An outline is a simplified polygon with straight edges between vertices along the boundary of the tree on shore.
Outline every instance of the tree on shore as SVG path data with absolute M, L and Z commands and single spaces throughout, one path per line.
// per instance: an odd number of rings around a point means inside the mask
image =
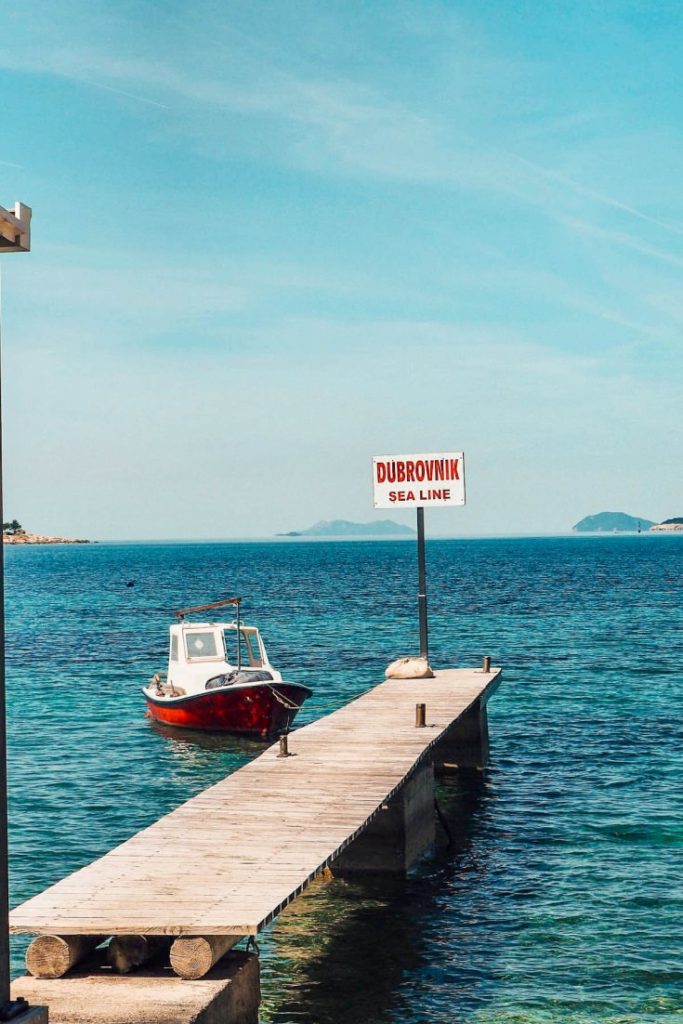
M 3 522 L 3 533 L 6 533 L 10 535 L 13 535 L 25 532 L 23 528 L 19 522 L 15 519 L 10 522 Z

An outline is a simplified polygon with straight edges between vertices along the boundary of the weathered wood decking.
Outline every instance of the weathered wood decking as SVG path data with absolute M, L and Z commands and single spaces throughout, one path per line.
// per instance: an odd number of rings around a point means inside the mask
M 10 916 L 12 932 L 61 935 L 256 935 L 363 831 L 447 730 L 472 705 L 486 700 L 498 683 L 501 670 L 438 670 L 434 679 L 386 681 L 343 708 L 289 735 L 290 758 L 279 758 L 277 743 L 249 764 L 192 799 L 96 861 L 19 906 Z M 415 727 L 415 704 L 426 703 L 426 728 Z

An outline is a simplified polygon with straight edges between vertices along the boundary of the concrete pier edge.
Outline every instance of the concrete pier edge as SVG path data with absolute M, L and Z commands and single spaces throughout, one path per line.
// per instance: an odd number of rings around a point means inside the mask
M 106 964 L 105 950 L 99 950 L 88 961 L 57 981 L 24 975 L 12 983 L 12 998 L 22 997 L 49 1010 L 49 1024 L 257 1024 L 260 999 L 260 976 L 258 958 L 255 954 L 231 950 L 202 980 L 188 981 L 177 977 L 169 970 L 162 974 L 157 970 L 140 970 L 124 975 L 117 974 Z M 16 1019 L 22 1024 L 45 1024 L 48 1016 L 26 1015 Z

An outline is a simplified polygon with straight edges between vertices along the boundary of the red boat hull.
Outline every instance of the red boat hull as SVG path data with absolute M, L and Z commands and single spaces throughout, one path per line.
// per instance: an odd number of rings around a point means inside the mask
M 275 686 L 267 684 L 254 684 L 249 686 L 209 690 L 187 697 L 174 698 L 170 701 L 162 699 L 156 700 L 147 694 L 146 699 L 150 716 L 165 724 L 184 728 L 227 732 L 236 734 L 266 737 L 287 731 L 300 707 L 313 691 L 301 685 L 279 681 Z

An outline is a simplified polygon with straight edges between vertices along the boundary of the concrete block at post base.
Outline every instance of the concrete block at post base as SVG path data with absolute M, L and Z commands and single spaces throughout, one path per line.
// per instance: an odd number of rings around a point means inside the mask
M 24 996 L 29 1002 L 48 1007 L 50 1024 L 257 1024 L 260 998 L 259 963 L 255 954 L 233 951 L 225 956 L 205 977 L 195 981 L 182 980 L 168 969 L 155 971 L 144 969 L 123 975 L 116 974 L 109 968 L 101 955 L 59 979 L 39 979 L 26 975 L 12 983 L 12 997 Z M 42 1019 L 31 1020 L 29 1024 L 42 1024 Z
M 11 1024 L 48 1024 L 48 1010 L 47 1006 L 30 1006 L 25 1012 L 17 1016 L 11 1018 Z

